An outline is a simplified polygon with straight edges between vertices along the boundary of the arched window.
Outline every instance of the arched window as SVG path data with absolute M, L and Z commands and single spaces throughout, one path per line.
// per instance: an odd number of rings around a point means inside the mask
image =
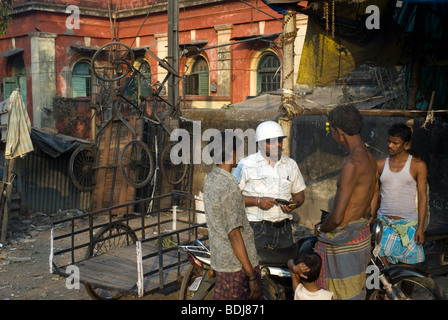
M 279 69 L 280 67 L 280 61 L 276 55 L 272 53 L 266 53 L 260 60 L 258 64 L 257 71 L 257 94 L 264 93 L 271 91 L 274 91 L 280 88 L 281 84 L 281 73 Z
M 81 97 L 91 97 L 91 74 L 90 65 L 86 62 L 78 62 L 74 67 L 72 73 L 72 98 Z
M 142 74 L 133 78 L 129 75 L 126 79 L 126 85 L 125 83 L 126 88 L 125 93 L 126 96 L 133 97 L 136 102 L 138 96 L 151 96 L 151 84 L 152 86 L 151 77 L 152 77 L 149 62 L 143 61 L 140 65 L 138 69 Z M 132 83 L 128 83 L 132 80 Z
M 20 92 L 25 105 L 27 105 L 27 99 L 26 76 L 26 70 L 22 55 L 17 55 L 8 58 L 8 66 L 10 66 L 10 70 L 11 77 L 3 77 L 3 96 L 4 100 L 8 99 L 13 91 L 15 90 L 17 86 L 20 86 Z
M 142 74 L 142 75 L 139 79 L 139 88 L 140 90 L 139 95 L 142 96 L 150 96 L 151 94 L 151 88 L 152 84 L 151 79 L 152 78 L 150 66 L 148 62 L 144 61 L 145 62 L 142 62 L 139 68 L 139 70 Z
M 184 94 L 191 95 L 209 95 L 209 70 L 207 62 L 203 57 L 198 57 L 195 62 L 192 69 L 191 74 L 185 77 L 184 78 L 183 86 Z

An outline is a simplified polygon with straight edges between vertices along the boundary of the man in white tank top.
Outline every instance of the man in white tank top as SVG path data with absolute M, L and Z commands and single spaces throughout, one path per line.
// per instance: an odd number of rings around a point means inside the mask
M 399 263 L 415 264 L 424 261 L 424 254 L 422 245 L 424 241 L 424 223 L 426 214 L 427 202 L 427 168 L 425 162 L 416 157 L 412 157 L 408 152 L 412 135 L 411 129 L 404 124 L 395 124 L 389 129 L 388 146 L 389 157 L 377 160 L 380 177 L 380 189 L 379 206 L 377 214 L 384 224 L 384 228 L 380 254 L 385 262 L 394 264 Z M 418 198 L 418 207 L 415 206 L 416 193 Z

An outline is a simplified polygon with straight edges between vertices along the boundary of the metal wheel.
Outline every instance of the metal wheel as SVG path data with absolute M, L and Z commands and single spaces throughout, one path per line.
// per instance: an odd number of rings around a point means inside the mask
M 130 72 L 134 62 L 134 54 L 131 48 L 123 43 L 119 42 L 111 42 L 98 49 L 94 55 L 91 63 L 94 74 L 99 80 L 106 81 L 116 81 L 126 76 Z
M 146 144 L 138 140 L 130 140 L 124 147 L 121 156 L 120 167 L 125 180 L 131 185 L 136 188 L 144 187 L 151 179 L 154 173 L 153 157 L 149 148 Z
M 95 171 L 94 167 L 95 163 L 95 153 L 94 149 L 90 147 L 80 146 L 72 153 L 69 164 L 69 172 L 73 182 L 77 188 L 83 191 L 89 191 L 94 188 L 95 180 Z
M 403 297 L 401 300 L 447 300 L 443 292 L 440 287 L 436 284 L 432 278 L 407 277 L 393 285 L 393 289 L 397 294 L 402 293 Z M 367 300 L 388 300 L 389 298 L 385 290 L 382 288 L 368 292 Z
M 171 157 L 171 151 L 173 147 L 177 143 L 171 143 L 162 151 L 161 156 L 161 170 L 163 175 L 167 180 L 170 184 L 174 185 L 180 183 L 186 176 L 188 169 L 188 163 L 184 163 L 180 162 L 179 164 L 173 164 Z M 179 158 L 184 158 L 182 157 L 186 155 L 178 154 Z M 182 148 L 180 151 L 183 152 Z
M 190 264 L 187 268 L 184 276 L 182 281 L 179 298 L 181 300 L 192 300 L 194 296 L 195 292 L 188 290 L 193 283 L 197 277 L 202 277 L 207 270 L 197 267 L 197 268 Z M 207 292 L 205 296 L 202 300 L 213 300 L 214 296 L 214 284 L 211 289 Z
M 112 223 L 112 224 L 102 228 L 95 236 L 93 240 L 93 249 L 89 246 L 85 256 L 86 259 L 104 254 L 118 248 L 130 245 L 136 243 L 137 237 L 134 231 L 129 227 L 122 223 Z M 120 299 L 123 295 L 122 293 L 115 290 L 95 287 L 86 283 L 85 286 L 87 292 L 94 300 L 113 300 Z

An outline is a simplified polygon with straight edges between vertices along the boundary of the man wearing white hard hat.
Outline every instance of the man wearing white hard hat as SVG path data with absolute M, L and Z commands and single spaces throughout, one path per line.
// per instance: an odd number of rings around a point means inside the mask
M 302 205 L 305 199 L 303 190 L 307 187 L 297 164 L 294 160 L 282 154 L 283 139 L 285 136 L 281 127 L 276 121 L 265 121 L 258 125 L 256 132 L 256 141 L 258 145 L 258 152 L 241 160 L 233 174 L 239 182 L 245 201 L 247 216 L 254 231 L 256 247 L 270 249 L 292 247 L 293 241 L 291 222 L 293 218 L 291 212 Z

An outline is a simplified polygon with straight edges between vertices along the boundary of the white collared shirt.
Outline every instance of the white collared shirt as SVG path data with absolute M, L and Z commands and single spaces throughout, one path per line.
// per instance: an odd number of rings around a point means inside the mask
M 304 180 L 297 164 L 293 159 L 283 155 L 273 168 L 262 155 L 260 151 L 241 160 L 235 169 L 233 174 L 239 182 L 239 186 L 244 196 L 281 198 L 280 199 L 290 200 L 293 194 L 303 191 L 306 187 Z M 254 206 L 246 207 L 246 211 L 249 221 L 260 221 L 264 220 L 276 222 L 286 219 L 292 219 L 292 215 L 283 212 L 280 206 L 274 205 L 270 210 L 264 210 Z

